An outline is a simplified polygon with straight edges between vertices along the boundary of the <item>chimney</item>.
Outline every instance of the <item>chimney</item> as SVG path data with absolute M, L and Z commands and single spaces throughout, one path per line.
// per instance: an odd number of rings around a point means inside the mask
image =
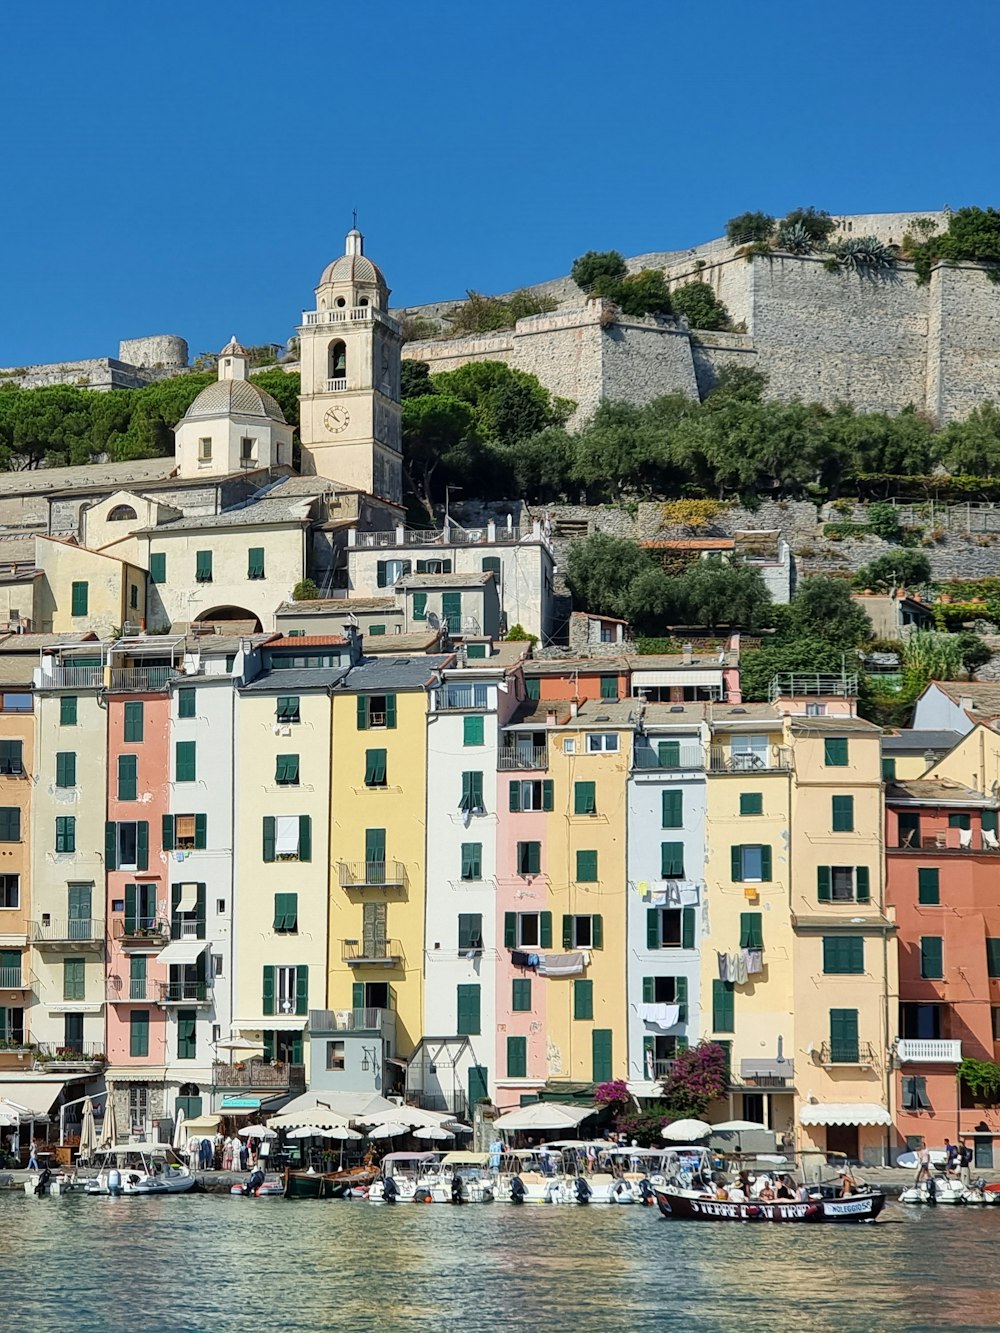
M 553 707 L 549 707 L 546 712 L 546 724 L 549 726 L 555 726 L 557 723 L 557 715 L 556 711 Z
M 578 717 L 579 707 L 578 700 L 574 699 L 570 701 L 570 716 L 574 719 Z
M 974 710 L 974 702 L 971 696 L 959 696 L 959 707 L 965 711 L 970 711 Z
M 683 660 L 684 664 L 689 665 L 692 663 L 693 657 L 693 647 L 691 642 L 688 641 L 683 644 Z

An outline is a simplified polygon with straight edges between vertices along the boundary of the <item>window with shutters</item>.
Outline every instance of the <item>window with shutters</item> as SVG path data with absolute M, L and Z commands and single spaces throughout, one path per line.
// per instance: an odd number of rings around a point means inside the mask
M 151 553 L 149 559 L 149 568 L 150 582 L 155 585 L 163 585 L 166 581 L 166 553 Z
M 921 977 L 925 979 L 943 979 L 943 938 L 934 936 L 921 936 L 920 944 Z
M 817 896 L 819 901 L 846 902 L 866 902 L 870 900 L 870 877 L 868 867 L 832 866 L 834 867 L 822 867 L 817 868 Z
M 443 574 L 452 572 L 452 560 L 448 558 L 426 558 L 416 560 L 416 573 Z
M 617 700 L 619 696 L 619 679 L 617 675 L 602 675 L 600 678 L 600 698 L 608 700 Z
M 299 785 L 300 779 L 300 759 L 298 754 L 278 754 L 276 758 L 275 781 L 276 785 L 285 786 Z
M 483 557 L 481 561 L 481 568 L 482 572 L 489 572 L 494 574 L 495 579 L 499 580 L 502 566 L 500 557 Z
M 371 695 L 358 695 L 357 700 L 357 729 L 395 729 L 397 722 L 396 694 L 373 694 Z
M 207 845 L 207 816 L 203 814 L 180 814 L 164 817 L 163 842 L 165 850 L 192 850 L 205 849 Z
M 661 878 L 684 878 L 684 845 L 680 842 L 663 842 L 661 846 Z
M 859 1060 L 858 1013 L 857 1009 L 831 1009 L 829 1013 L 830 1025 L 830 1058 L 832 1063 L 856 1064 Z
M 106 863 L 110 852 L 113 865 L 106 865 L 106 869 L 148 870 L 148 823 L 144 821 L 112 821 L 108 826 L 109 834 L 106 847 Z
M 486 814 L 483 792 L 483 773 L 479 771 L 464 771 L 462 775 L 461 795 L 458 808 L 464 813 L 471 814 Z
M 770 882 L 772 871 L 771 847 L 767 845 L 741 845 L 732 848 L 732 877 L 735 882 Z
M 527 1038 L 522 1036 L 507 1036 L 507 1078 L 525 1078 L 527 1074 Z
M 71 583 L 71 616 L 84 616 L 88 614 L 89 602 L 89 584 L 85 581 Z
M 148 980 L 147 969 L 147 957 L 143 955 L 133 955 L 130 959 L 129 992 L 129 999 L 142 1001 L 153 998 L 151 993 L 147 994 L 147 984 Z
M 679 829 L 683 827 L 683 791 L 679 789 L 667 789 L 662 792 L 662 827 L 666 829 Z
M 734 1010 L 734 987 L 732 982 L 713 979 L 712 984 L 712 1028 L 714 1032 L 731 1032 L 735 1031 Z
M 587 915 L 564 915 L 563 947 L 568 949 L 585 948 L 599 949 L 603 947 L 603 919 L 601 915 L 591 914 Z
M 592 1033 L 592 1078 L 594 1083 L 609 1082 L 614 1077 L 613 1056 L 613 1034 L 611 1029 L 594 1029 Z
M 540 697 L 540 678 L 533 676 L 525 677 L 525 698 L 531 700 L 538 700 Z
M 275 714 L 276 722 L 288 724 L 297 723 L 301 721 L 299 696 L 277 696 L 275 703 Z
M 678 908 L 668 908 L 652 907 L 647 909 L 647 947 L 651 949 L 672 948 L 695 948 L 696 910 L 692 907 Z
M 126 744 L 133 744 L 142 743 L 144 738 L 144 707 L 142 701 L 129 701 L 124 705 L 124 739 Z
M 516 849 L 517 873 L 522 876 L 534 875 L 540 873 L 541 851 L 541 843 L 537 841 L 517 842 Z
M 137 756 L 123 754 L 118 757 L 118 787 L 117 794 L 120 801 L 134 801 L 138 798 L 137 783 Z
M 859 975 L 864 974 L 864 939 L 860 936 L 844 936 L 823 936 L 823 970 L 825 974 L 836 975 L 850 974 Z
M 516 936 L 513 946 L 519 949 L 534 948 L 541 948 L 541 914 L 537 912 L 516 913 Z
M 142 1010 L 132 1010 L 129 1016 L 130 1033 L 129 1050 L 130 1057 L 135 1058 L 149 1057 L 149 1012 Z
M 302 1006 L 303 990 L 308 968 L 293 966 L 276 966 L 274 970 L 274 1008 L 269 1011 L 265 1009 L 265 1013 L 270 1012 L 277 1014 L 298 1014 L 306 1011 Z
M 0 740 L 0 775 L 21 775 L 23 771 L 23 743 L 19 740 Z
M 206 939 L 206 887 L 204 883 L 189 881 L 171 884 L 171 939 Z
M 81 958 L 66 958 L 63 963 L 63 999 L 67 1001 L 85 1001 L 85 960 Z
M 19 842 L 21 835 L 21 815 L 19 807 L 0 807 L 0 842 Z
M 933 1109 L 926 1089 L 926 1076 L 902 1076 L 902 1109 L 913 1111 Z
M 427 592 L 414 591 L 412 595 L 412 616 L 414 621 L 426 622 L 427 614 Z
M 55 852 L 60 853 L 73 853 L 76 849 L 76 816 L 62 816 L 55 819 Z M 2 837 L 2 820 L 0 820 L 0 841 L 6 840 Z M 0 816 L 4 812 L 0 811 Z
M 511 1007 L 513 1012 L 529 1012 L 532 1006 L 531 1001 L 531 980 L 526 978 L 515 978 L 512 982 L 512 1002 Z
M 263 820 L 263 853 L 262 858 L 265 862 L 284 861 L 310 861 L 312 840 L 311 817 L 307 815 L 265 816 Z
M 178 1059 L 194 1060 L 197 1056 L 197 1044 L 196 1040 L 197 1024 L 197 1011 L 192 1009 L 177 1009 L 177 1047 Z
M 920 867 L 917 872 L 918 880 L 918 903 L 922 905 L 940 905 L 939 869 L 931 867 Z
M 125 889 L 125 901 L 124 928 L 125 934 L 132 936 L 146 934 L 153 932 L 156 919 L 156 884 L 128 884 Z
M 20 880 L 18 874 L 0 874 L 0 910 L 17 910 L 20 906 Z
M 263 580 L 265 576 L 265 548 L 259 547 L 250 547 L 248 551 L 248 560 L 247 579 L 252 580 Z
M 987 963 L 987 975 L 992 978 L 1000 977 L 1000 937 L 987 937 L 986 941 Z
M 831 809 L 832 831 L 837 832 L 854 832 L 854 798 L 850 795 L 836 795 L 831 798 Z
M 64 695 L 60 697 L 60 725 L 73 726 L 77 725 L 78 715 L 78 700 L 77 696 L 69 695 Z
M 197 780 L 196 741 L 177 741 L 175 745 L 175 782 L 193 782 Z
M 468 747 L 477 747 L 484 745 L 484 718 L 480 716 L 466 716 L 463 720 L 463 746 Z
M 677 976 L 660 976 L 644 977 L 642 982 L 643 1003 L 672 1004 L 678 1001 Z
M 481 953 L 483 949 L 482 914 L 478 913 L 460 913 L 458 917 L 458 952 L 463 955 L 470 953 Z
M 366 749 L 366 761 L 364 782 L 366 787 L 385 787 L 387 783 L 387 751 L 383 749 Z
M 461 848 L 461 880 L 466 881 L 479 881 L 482 877 L 482 843 L 462 843 Z
M 477 984 L 459 984 L 457 988 L 457 1014 L 456 1035 L 479 1035 L 481 1031 L 481 987 Z
M 596 801 L 596 783 L 588 781 L 574 783 L 574 802 L 573 811 L 574 815 L 587 816 L 595 814 L 597 810 Z
M 759 792 L 745 792 L 740 794 L 740 816 L 757 816 L 763 814 L 763 795 Z
M 848 739 L 844 738 L 837 738 L 827 737 L 824 742 L 824 765 L 830 767 L 848 767 L 849 757 Z
M 75 752 L 56 752 L 56 777 L 55 784 L 57 788 L 71 788 L 76 786 L 77 757 Z
M 514 780 L 509 783 L 509 808 L 511 812 L 552 811 L 554 804 L 552 779 L 543 780 Z
M 298 928 L 297 911 L 297 893 L 285 893 L 274 894 L 274 911 L 273 928 L 276 933 L 297 933 Z
M 573 982 L 573 1016 L 575 1020 L 593 1020 L 594 1015 L 593 992 L 593 982 L 589 980 L 578 979 Z
M 762 928 L 762 913 L 757 911 L 740 913 L 740 933 L 739 948 L 759 950 L 764 947 Z
M 195 580 L 200 583 L 210 583 L 213 579 L 213 556 L 211 551 L 196 551 Z
M 192 687 L 184 687 L 177 690 L 177 696 L 178 718 L 195 718 L 197 711 L 196 689 Z
M 598 879 L 598 852 L 594 850 L 577 850 L 576 855 L 576 883 L 596 883 Z

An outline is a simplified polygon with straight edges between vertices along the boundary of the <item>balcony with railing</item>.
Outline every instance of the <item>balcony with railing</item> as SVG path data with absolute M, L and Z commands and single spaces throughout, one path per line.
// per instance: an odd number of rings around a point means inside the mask
M 109 976 L 106 982 L 106 997 L 108 1002 L 114 1004 L 147 1003 L 155 1002 L 157 996 L 157 988 L 161 983 L 144 977 L 140 978 Z
M 177 1005 L 206 1005 L 212 1002 L 212 985 L 210 980 L 201 980 L 157 982 L 156 987 L 157 1003 L 162 1006 Z
M 450 1091 L 430 1092 L 407 1090 L 406 1095 L 407 1103 L 424 1109 L 452 1114 L 456 1120 L 464 1120 L 468 1118 L 468 1099 L 466 1093 L 458 1089 Z
M 253 1059 L 234 1063 L 213 1063 L 213 1083 L 219 1089 L 258 1089 L 305 1090 L 305 1072 L 304 1065 L 277 1062 L 273 1063 L 258 1059 Z
M 50 670 L 36 673 L 36 683 L 42 688 L 67 688 L 80 689 L 103 688 L 105 684 L 105 668 L 100 665 L 77 666 L 69 665 L 53 666 Z
M 123 950 L 139 949 L 145 952 L 151 949 L 163 947 L 170 939 L 170 926 L 168 921 L 162 918 L 132 919 L 127 917 L 114 920 L 113 933 L 115 939 Z
M 780 672 L 772 678 L 769 690 L 769 700 L 772 704 L 779 698 L 810 697 L 828 697 L 852 699 L 858 695 L 858 676 L 854 673 L 829 674 L 817 673 Z
M 403 962 L 404 953 L 401 941 L 397 939 L 384 939 L 376 938 L 361 940 L 342 940 L 342 959 L 349 966 L 372 965 L 393 966 Z
M 0 967 L 0 991 L 27 991 L 31 989 L 31 980 L 26 970 L 21 966 L 11 967 Z
M 962 1061 L 962 1040 L 936 1039 L 900 1039 L 897 1046 L 897 1055 L 900 1063 L 936 1063 L 957 1064 Z
M 388 861 L 370 861 L 338 862 L 340 888 L 347 889 L 386 888 L 406 888 L 408 883 L 407 872 L 404 863 Z
M 546 745 L 537 746 L 529 742 L 502 745 L 498 752 L 498 769 L 502 771 L 543 771 L 548 769 L 548 749 Z
M 709 758 L 709 772 L 714 773 L 747 774 L 790 771 L 792 766 L 792 753 L 790 748 L 781 746 L 772 745 L 762 749 L 750 750 L 738 750 L 728 746 L 711 746 Z
M 344 377 L 338 377 L 332 378 L 326 380 L 326 391 L 330 393 L 349 390 L 349 381 Z
M 390 1039 L 395 1033 L 395 1011 L 387 1008 L 354 1008 L 343 1010 L 310 1010 L 308 1016 L 308 1029 L 311 1037 L 343 1032 L 353 1032 L 377 1034 Z
M 747 1058 L 740 1061 L 740 1086 L 778 1090 L 786 1088 L 792 1090 L 794 1082 L 794 1060 L 788 1059 Z
M 39 948 L 98 949 L 104 948 L 105 924 L 102 919 L 60 919 L 43 916 L 41 921 L 30 921 L 32 941 Z
M 482 528 L 468 529 L 455 526 L 443 530 L 427 529 L 398 529 L 362 532 L 352 528 L 348 532 L 348 545 L 360 548 L 383 548 L 476 545 L 521 542 L 523 530 L 517 526 L 488 525 Z M 537 533 L 533 530 L 531 535 L 541 537 L 541 530 L 539 526 Z
M 452 681 L 434 690 L 434 711 L 459 711 L 484 710 L 489 707 L 489 687 L 482 683 L 456 682 Z
M 703 747 L 696 745 L 685 746 L 668 743 L 637 744 L 633 750 L 633 769 L 641 771 L 684 770 L 698 771 L 705 769 L 705 753 Z
M 160 692 L 166 690 L 170 681 L 183 673 L 176 666 L 164 665 L 113 667 L 107 673 L 109 677 L 108 685 L 112 692 Z
M 654 1059 L 653 1064 L 653 1078 L 657 1080 L 669 1077 L 673 1070 L 676 1061 L 672 1059 Z
M 820 1063 L 826 1067 L 841 1065 L 873 1068 L 877 1067 L 877 1056 L 874 1046 L 870 1043 L 862 1041 L 839 1040 L 831 1042 L 824 1042 L 820 1049 Z
M 396 333 L 401 335 L 402 329 L 398 322 L 383 311 L 370 305 L 351 307 L 340 307 L 302 312 L 302 325 L 307 327 L 328 324 L 335 325 L 347 323 L 359 324 L 370 323 L 378 323 L 386 326 Z
M 42 1042 L 37 1044 L 34 1067 L 38 1072 L 82 1072 L 95 1070 L 105 1064 L 105 1047 L 103 1042 L 83 1042 L 71 1045 L 63 1045 Z

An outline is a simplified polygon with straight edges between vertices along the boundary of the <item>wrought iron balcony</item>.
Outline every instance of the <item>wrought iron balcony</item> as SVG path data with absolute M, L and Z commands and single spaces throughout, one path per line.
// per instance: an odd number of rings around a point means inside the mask
M 934 1039 L 900 1039 L 897 1046 L 897 1055 L 900 1062 L 939 1063 L 959 1064 L 962 1059 L 962 1040 Z
M 791 749 L 780 746 L 769 746 L 764 750 L 747 751 L 734 749 L 730 747 L 712 746 L 710 752 L 709 771 L 713 773 L 734 773 L 739 774 L 789 771 L 792 766 Z
M 212 1002 L 212 985 L 207 979 L 196 981 L 174 981 L 157 983 L 157 1003 L 164 1006 L 171 1005 L 206 1005 Z
M 117 667 L 110 670 L 109 688 L 113 692 L 156 692 L 166 690 L 170 680 L 182 675 L 178 667 L 162 665 L 160 666 L 128 667 Z
M 8 990 L 15 991 L 26 991 L 31 989 L 31 980 L 26 970 L 21 966 L 15 967 L 0 967 L 0 991 Z
M 825 1066 L 842 1065 L 849 1065 L 873 1068 L 877 1066 L 877 1058 L 875 1049 L 870 1043 L 861 1041 L 837 1041 L 823 1043 L 820 1049 L 820 1063 Z
M 170 923 L 163 918 L 135 919 L 124 918 L 115 920 L 113 929 L 114 937 L 125 951 L 134 948 L 146 951 L 152 948 L 160 948 L 168 942 L 170 937 Z
M 30 922 L 33 943 L 39 948 L 66 947 L 79 949 L 88 948 L 104 948 L 105 922 L 101 919 L 57 919 L 43 916 L 42 920 Z
M 305 1089 L 305 1066 L 283 1063 L 272 1063 L 257 1059 L 234 1063 L 213 1063 L 213 1083 L 219 1088 Z
M 35 1069 L 41 1072 L 76 1071 L 98 1067 L 105 1063 L 105 1047 L 103 1042 L 83 1042 L 73 1045 L 61 1045 L 54 1043 L 38 1043 L 34 1065 Z
M 397 861 L 361 861 L 357 862 L 338 862 L 340 888 L 349 889 L 380 887 L 406 888 L 408 881 L 405 865 Z
M 322 1034 L 337 1032 L 368 1032 L 388 1035 L 395 1030 L 395 1013 L 392 1009 L 378 1008 L 354 1008 L 343 1010 L 310 1010 L 308 1017 L 308 1028 L 312 1037 Z
M 548 750 L 546 745 L 537 746 L 530 743 L 516 743 L 512 745 L 503 745 L 498 752 L 498 769 L 504 771 L 548 770 Z
M 401 941 L 394 939 L 368 939 L 362 940 L 343 940 L 342 945 L 342 958 L 350 967 L 369 964 L 385 966 L 393 966 L 403 961 L 404 955 Z
M 148 1003 L 156 1002 L 157 997 L 157 988 L 161 983 L 145 978 L 109 976 L 106 982 L 106 997 L 108 1002 L 115 1004 Z
M 682 746 L 674 748 L 650 745 L 636 745 L 633 751 L 633 768 L 641 770 L 703 770 L 705 766 L 705 752 L 700 746 Z

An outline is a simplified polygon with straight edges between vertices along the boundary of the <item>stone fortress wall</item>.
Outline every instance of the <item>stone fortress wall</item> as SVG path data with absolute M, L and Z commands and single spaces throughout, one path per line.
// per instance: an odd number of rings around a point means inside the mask
M 188 369 L 188 343 L 178 335 L 155 335 L 120 341 L 118 358 L 94 358 L 65 362 L 0 368 L 0 385 L 12 382 L 25 389 L 63 385 L 86 388 L 97 391 L 139 388 L 156 380 L 183 373 Z
M 942 423 L 964 417 L 978 401 L 1000 397 L 1000 290 L 978 265 L 937 265 L 927 286 L 918 286 L 912 265 L 901 261 L 893 272 L 869 277 L 825 270 L 822 257 L 776 254 L 745 257 L 722 238 L 688 250 L 641 255 L 627 261 L 629 269 L 662 268 L 671 288 L 696 279 L 711 284 L 741 333 L 689 331 L 685 321 L 613 320 L 605 302 L 587 301 L 567 276 L 529 289 L 561 301 L 556 312 L 519 321 L 514 329 L 487 336 L 409 342 L 403 357 L 428 361 L 434 371 L 451 369 L 476 359 L 495 359 L 535 374 L 553 392 L 578 402 L 574 423 L 582 423 L 602 398 L 642 402 L 674 390 L 704 397 L 724 365 L 745 365 L 765 372 L 772 397 L 851 403 L 859 410 L 898 412 L 910 404 Z M 864 214 L 838 219 L 838 233 L 898 243 L 914 217 L 928 217 L 943 228 L 947 214 Z M 454 302 L 397 310 L 396 315 L 441 318 Z

